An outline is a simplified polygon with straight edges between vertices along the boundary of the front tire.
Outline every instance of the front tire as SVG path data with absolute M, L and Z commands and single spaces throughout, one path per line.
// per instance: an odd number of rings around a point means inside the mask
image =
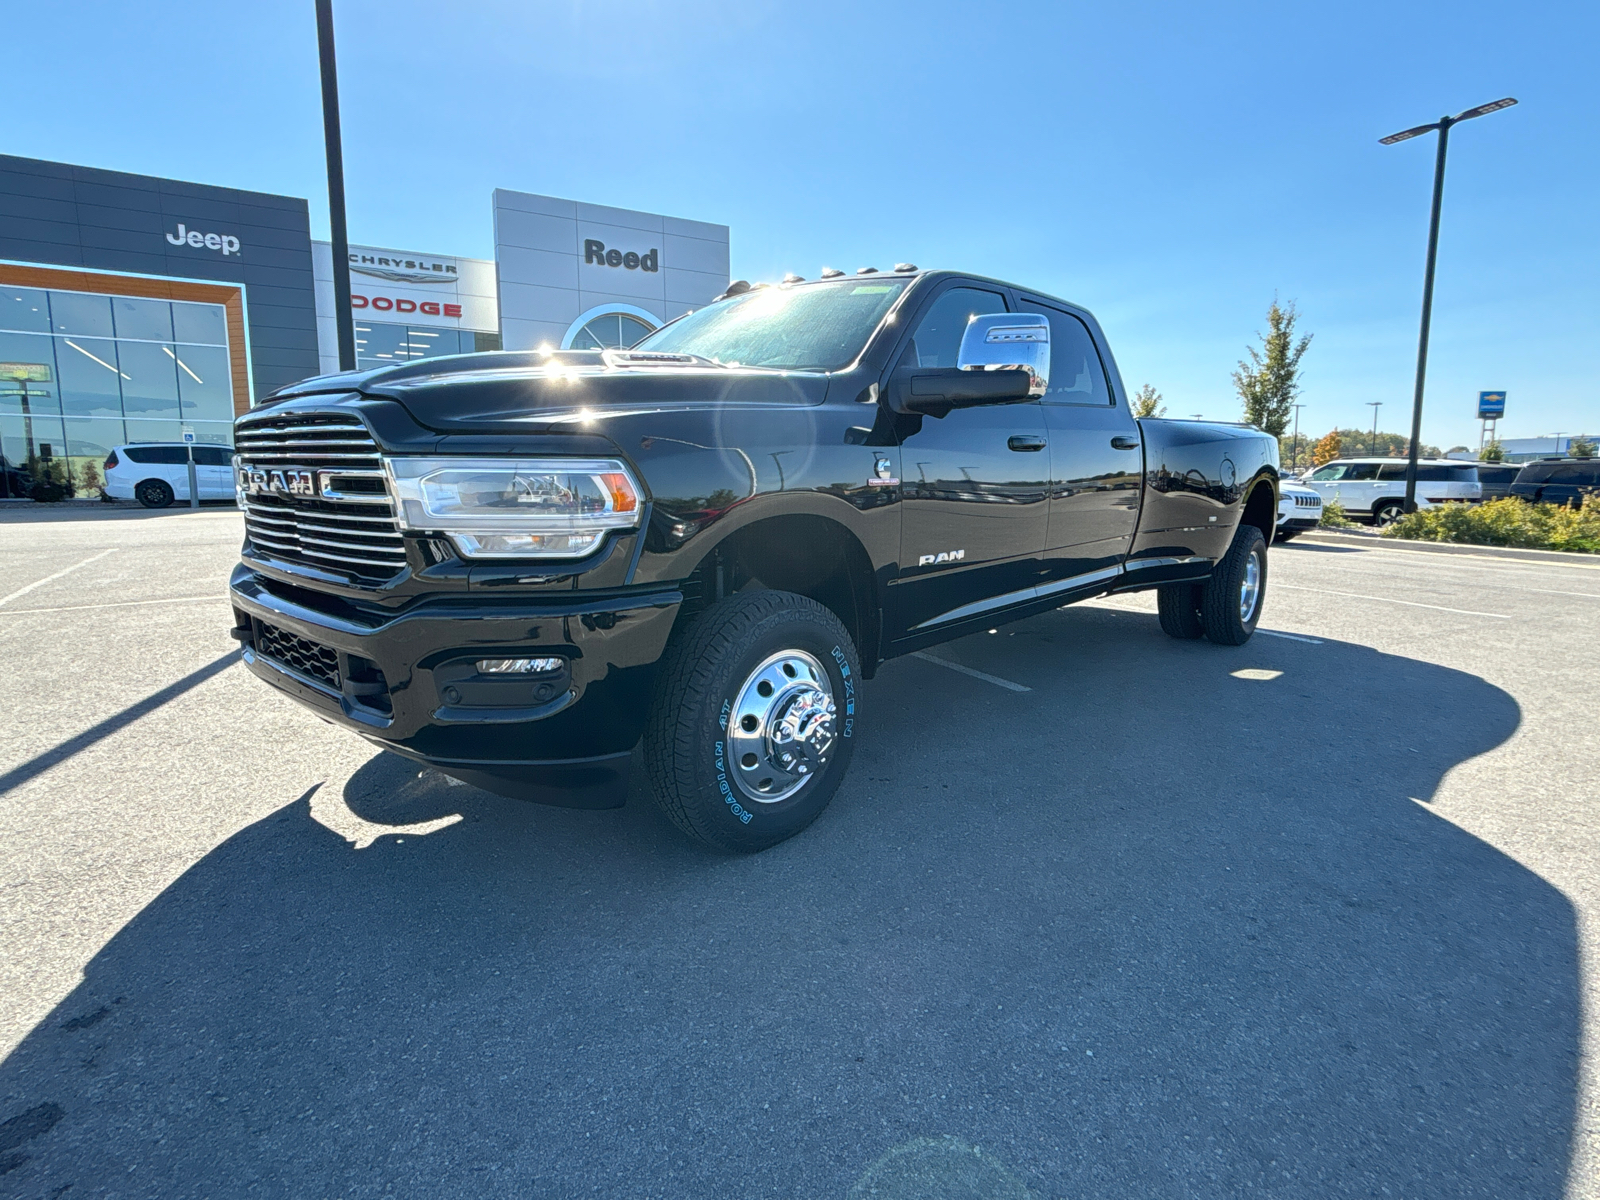
M 157 509 L 168 507 L 173 503 L 175 496 L 172 487 L 163 480 L 145 480 L 135 487 L 135 496 L 144 507 Z
M 1217 565 L 1203 587 L 1200 609 L 1206 637 L 1216 644 L 1238 646 L 1248 641 L 1255 631 L 1264 602 L 1267 579 L 1267 545 L 1261 531 L 1253 526 L 1241 524 L 1227 553 Z
M 760 851 L 799 833 L 822 813 L 842 780 L 853 752 L 860 672 L 855 646 L 834 613 L 807 597 L 780 591 L 759 591 L 726 598 L 700 614 L 674 640 L 663 657 L 644 739 L 644 758 L 656 802 L 677 827 L 702 844 L 727 853 Z

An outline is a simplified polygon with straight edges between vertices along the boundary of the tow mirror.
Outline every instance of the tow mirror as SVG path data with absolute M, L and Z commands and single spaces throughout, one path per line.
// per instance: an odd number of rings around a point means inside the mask
M 1049 326 L 1046 318 L 1032 314 L 1001 314 L 976 315 L 970 319 L 959 348 L 956 368 L 911 369 L 900 373 L 891 393 L 897 411 L 942 417 L 955 408 L 1026 401 L 1043 395 L 1047 386 L 1049 366 Z
M 1034 314 L 999 314 L 975 315 L 968 323 L 957 355 L 957 368 L 962 371 L 981 372 L 1024 370 L 1029 373 L 1028 398 L 1042 397 L 1047 389 L 1050 364 L 1050 329 L 1047 318 Z

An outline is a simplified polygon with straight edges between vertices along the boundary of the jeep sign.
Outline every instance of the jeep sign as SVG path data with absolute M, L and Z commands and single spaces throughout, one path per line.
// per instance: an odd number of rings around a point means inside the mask
M 187 245 L 194 248 L 202 248 L 220 251 L 225 257 L 240 252 L 240 242 L 237 236 L 212 233 L 203 234 L 198 231 L 188 230 L 185 224 L 180 222 L 177 226 L 176 233 L 166 233 L 166 241 L 175 246 Z

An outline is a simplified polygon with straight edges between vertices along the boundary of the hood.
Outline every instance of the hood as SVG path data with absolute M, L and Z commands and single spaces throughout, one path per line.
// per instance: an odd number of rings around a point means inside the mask
M 335 392 L 395 399 L 422 425 L 441 433 L 535 433 L 573 427 L 574 432 L 598 411 L 610 415 L 715 407 L 811 406 L 822 403 L 828 386 L 828 375 L 730 367 L 685 360 L 661 361 L 622 353 L 594 351 L 512 351 L 444 357 L 374 370 L 316 377 L 274 392 L 264 403 Z

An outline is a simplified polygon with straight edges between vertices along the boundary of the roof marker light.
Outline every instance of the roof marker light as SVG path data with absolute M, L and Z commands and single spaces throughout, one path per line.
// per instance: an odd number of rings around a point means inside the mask
M 914 272 L 918 270 L 916 265 L 904 262 L 900 262 L 895 264 L 893 269 L 895 273 Z
M 805 277 L 799 275 L 791 272 L 792 273 L 786 273 L 782 280 L 783 284 L 791 284 L 805 281 Z
M 829 279 L 841 277 L 846 273 L 843 270 L 824 266 L 820 273 L 820 277 L 824 279 Z
M 863 267 L 857 269 L 856 274 L 859 275 L 866 275 L 878 273 L 878 268 L 874 267 Z

